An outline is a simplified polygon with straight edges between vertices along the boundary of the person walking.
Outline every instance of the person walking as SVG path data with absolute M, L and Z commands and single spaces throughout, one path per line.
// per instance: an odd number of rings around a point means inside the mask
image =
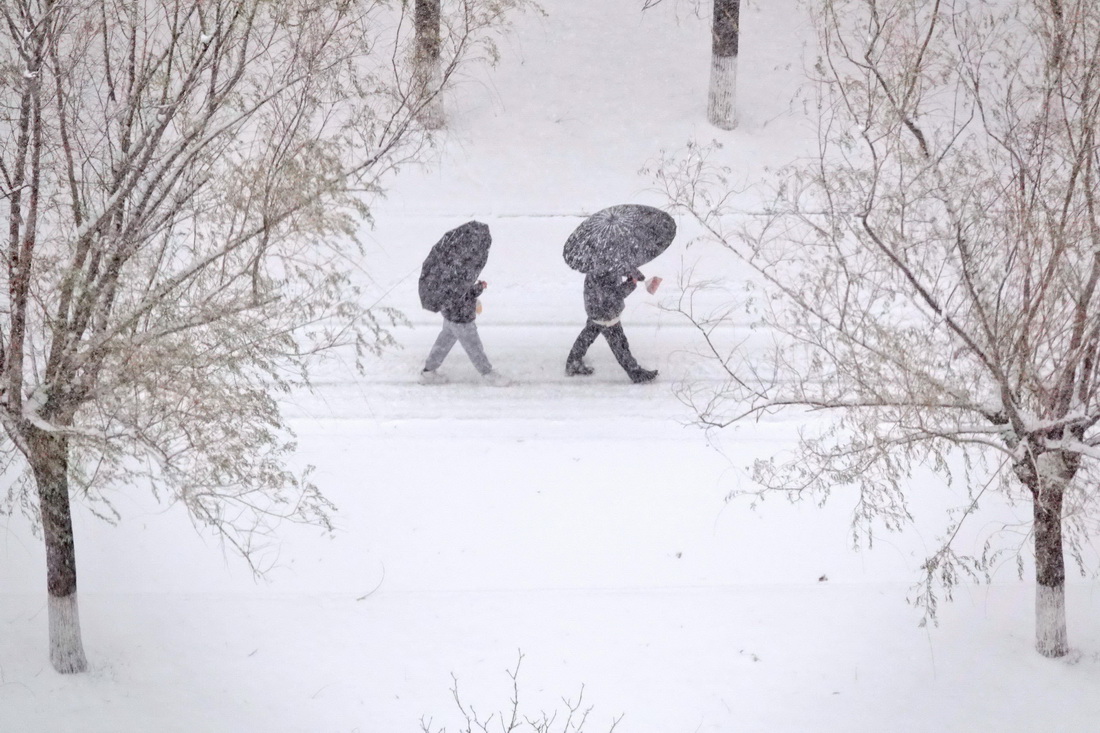
M 615 358 L 634 383 L 651 382 L 659 372 L 642 368 L 631 353 L 629 343 L 621 324 L 621 315 L 625 308 L 625 300 L 645 278 L 637 268 L 625 273 L 590 273 L 585 276 L 583 293 L 587 322 L 573 344 L 566 361 L 566 375 L 571 376 L 589 376 L 595 371 L 584 362 L 585 354 L 601 333 L 608 343 Z
M 478 333 L 475 321 L 480 308 L 479 297 L 487 287 L 487 282 L 477 279 L 487 260 L 491 237 L 488 226 L 480 222 L 471 221 L 446 233 L 433 247 L 423 264 L 419 284 L 419 292 L 422 306 L 443 316 L 443 326 L 429 353 L 420 377 L 422 384 L 440 384 L 449 381 L 438 370 L 456 342 L 460 344 L 483 379 L 493 386 L 505 386 L 510 382 L 492 367 Z
M 461 345 L 472 363 L 485 381 L 494 386 L 505 386 L 509 381 L 495 370 L 486 354 L 475 323 L 479 302 L 478 298 L 488 285 L 484 280 L 472 284 L 458 297 L 444 304 L 440 311 L 444 321 L 441 331 L 431 349 L 421 374 L 421 382 L 425 384 L 447 383 L 448 379 L 437 371 L 457 341 Z
M 676 223 L 669 214 L 654 207 L 638 204 L 620 204 L 605 208 L 585 218 L 566 240 L 562 252 L 565 262 L 571 269 L 585 274 L 584 287 L 584 303 L 588 320 L 572 346 L 566 361 L 566 374 L 570 376 L 590 375 L 594 371 L 583 361 L 588 349 L 599 335 L 603 334 L 618 362 L 635 383 L 651 382 L 658 374 L 657 370 L 642 369 L 633 356 L 620 321 L 625 305 L 625 300 L 645 278 L 638 268 L 656 258 L 670 246 L 676 234 Z M 653 277 L 649 290 L 654 292 L 661 279 Z

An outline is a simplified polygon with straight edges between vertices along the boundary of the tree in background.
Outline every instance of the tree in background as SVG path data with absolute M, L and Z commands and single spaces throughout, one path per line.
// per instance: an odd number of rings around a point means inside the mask
M 454 59 L 465 58 L 469 52 L 469 46 L 479 38 L 479 29 L 501 26 L 512 11 L 529 9 L 542 10 L 535 0 L 450 0 L 445 7 L 441 0 L 414 0 L 413 17 L 414 32 L 412 58 L 417 94 L 424 100 L 417 117 L 420 124 L 431 130 L 440 130 L 446 125 L 446 114 L 442 92 L 451 85 L 444 82 L 449 80 L 454 70 Z M 491 43 L 482 45 L 490 61 L 497 61 L 496 47 Z M 409 0 L 403 0 L 402 5 L 407 9 Z
M 708 122 L 724 130 L 736 129 L 737 123 L 736 100 L 737 68 L 739 45 L 740 0 L 714 0 L 711 21 L 711 67 L 708 91 Z M 689 5 L 696 16 L 702 18 L 702 0 L 689 0 Z M 662 3 L 665 0 L 644 0 L 641 10 L 646 11 Z
M 739 41 L 740 0 L 714 0 L 712 23 L 712 53 L 708 100 L 708 121 L 721 129 L 730 130 L 737 126 L 736 100 L 737 66 Z
M 76 498 L 112 520 L 109 492 L 149 486 L 162 500 L 185 505 L 196 525 L 212 530 L 261 572 L 265 539 L 280 519 L 328 526 L 329 504 L 311 482 L 283 465 L 294 445 L 274 395 L 309 382 L 308 364 L 324 350 L 348 345 L 359 355 L 387 344 L 390 311 L 366 308 L 346 274 L 349 248 L 381 178 L 420 153 L 426 139 L 417 119 L 440 89 L 413 82 L 413 72 L 394 60 L 407 45 L 402 10 L 376 0 L 317 3 L 312 0 L 14 0 L 0 4 L 0 209 L 6 223 L 0 308 L 0 418 L 5 476 L 19 475 L 8 492 L 7 508 L 19 506 L 40 523 L 46 549 L 51 663 L 61 673 L 86 669 L 79 628 L 71 499 Z M 496 3 L 469 3 L 461 38 L 453 37 L 437 83 L 443 86 L 460 63 L 492 53 L 488 34 L 501 16 Z
M 1083 549 L 1096 514 L 1097 460 L 1100 456 L 1100 145 L 1100 6 L 1087 0 L 1014 0 L 996 4 L 914 0 L 825 0 L 814 15 L 820 35 L 818 155 L 785 169 L 777 180 L 771 205 L 761 216 L 733 212 L 727 172 L 699 147 L 659 172 L 673 203 L 690 212 L 763 283 L 764 295 L 748 304 L 775 343 L 768 352 L 727 351 L 715 326 L 686 299 L 681 309 L 699 326 L 727 380 L 720 390 L 692 384 L 683 392 L 706 425 L 723 426 L 779 409 L 836 413 L 822 434 L 803 434 L 795 461 L 760 463 L 754 476 L 767 489 L 825 495 L 839 485 L 855 486 L 860 494 L 854 526 L 867 537 L 877 521 L 896 528 L 909 521 L 908 479 L 914 466 L 927 466 L 949 477 L 961 469 L 970 494 L 925 565 L 917 599 L 934 617 L 937 587 L 949 592 L 961 576 L 988 577 L 1006 552 L 1015 553 L 1022 574 L 1024 553 L 1010 538 L 1030 537 L 1036 584 L 1036 648 L 1052 658 L 1068 652 L 1065 606 L 1065 548 L 1085 571 Z M 997 492 L 1032 510 L 1014 531 L 987 536 L 981 550 L 962 554 L 952 546 L 984 498 Z
M 439 80 L 442 75 L 442 59 L 440 51 L 441 39 L 441 0 L 415 0 L 415 43 L 414 60 L 417 82 L 426 90 L 439 89 Z M 421 115 L 421 122 L 430 129 L 440 129 L 445 125 L 445 118 L 442 98 L 438 95 L 431 95 Z

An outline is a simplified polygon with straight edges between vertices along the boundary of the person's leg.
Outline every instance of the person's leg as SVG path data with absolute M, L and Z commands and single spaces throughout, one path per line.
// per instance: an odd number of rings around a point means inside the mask
M 486 354 L 474 322 L 458 324 L 451 324 L 452 329 L 478 372 L 484 376 L 492 371 L 492 366 Z
M 603 333 L 617 361 L 628 374 L 633 381 L 638 382 L 652 380 L 658 372 L 642 368 L 635 359 L 630 351 L 629 344 L 620 322 L 605 328 Z
M 567 358 L 566 369 L 568 374 L 590 374 L 592 370 L 582 363 L 584 356 L 601 331 L 601 327 L 591 321 L 587 321 L 585 326 L 579 334 L 574 343 Z
M 443 326 L 440 333 L 430 351 L 423 371 L 433 372 L 440 366 L 454 345 L 457 338 L 452 328 L 453 324 L 448 321 L 444 320 Z

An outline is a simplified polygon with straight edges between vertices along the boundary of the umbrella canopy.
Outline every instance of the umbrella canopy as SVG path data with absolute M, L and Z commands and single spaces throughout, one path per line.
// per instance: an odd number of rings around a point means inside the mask
M 429 311 L 438 312 L 445 303 L 463 294 L 476 281 L 487 261 L 491 240 L 489 228 L 486 224 L 476 221 L 471 221 L 445 233 L 432 248 L 423 263 L 419 283 L 419 294 L 422 306 Z
M 670 245 L 676 233 L 676 225 L 672 217 L 662 210 L 644 205 L 624 204 L 610 207 L 597 212 L 582 222 L 566 241 L 563 252 L 564 259 L 570 268 L 584 273 L 625 272 L 635 269 L 657 257 Z

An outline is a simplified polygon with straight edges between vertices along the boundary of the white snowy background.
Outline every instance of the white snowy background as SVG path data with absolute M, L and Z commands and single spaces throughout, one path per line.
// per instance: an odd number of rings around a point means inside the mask
M 692 329 L 659 306 L 675 302 L 682 271 L 738 282 L 735 261 L 693 240 L 687 221 L 670 250 L 643 270 L 666 278 L 656 296 L 639 291 L 629 299 L 623 325 L 640 363 L 662 372 L 654 385 L 632 386 L 600 340 L 590 352 L 593 378 L 566 379 L 564 357 L 583 320 L 581 277 L 563 265 L 560 246 L 585 215 L 615 203 L 664 203 L 643 168 L 662 152 L 715 139 L 745 185 L 806 149 L 813 137 L 798 90 L 812 32 L 795 0 L 747 4 L 742 19 L 738 130 L 721 133 L 705 123 L 710 28 L 684 1 L 668 0 L 643 15 L 640 0 L 542 0 L 549 15 L 522 15 L 502 44 L 500 66 L 468 71 L 448 101 L 449 124 L 429 168 L 402 170 L 362 233 L 367 255 L 351 259 L 370 297 L 405 311 L 413 325 L 396 330 L 401 348 L 369 361 L 363 377 L 342 361 L 326 365 L 316 393 L 296 395 L 285 404 L 299 438 L 298 466 L 316 465 L 315 479 L 338 508 L 335 536 L 288 525 L 271 549 L 274 567 L 261 582 L 211 538 L 194 532 L 184 511 L 120 489 L 114 499 L 123 516 L 115 528 L 78 509 L 76 533 L 83 635 L 92 671 L 82 676 L 58 676 L 48 663 L 43 548 L 20 517 L 6 518 L 0 532 L 0 729 L 3 733 L 290 732 L 404 733 L 431 718 L 433 729 L 466 730 L 449 692 L 454 674 L 462 697 L 482 715 L 508 708 L 516 656 L 521 712 L 558 711 L 583 688 L 589 733 L 603 733 L 620 714 L 619 733 L 774 731 L 1087 731 L 1100 729 L 1100 599 L 1095 581 L 1071 578 L 1067 594 L 1072 655 L 1046 660 L 1033 651 L 1033 586 L 1008 563 L 990 585 L 962 586 L 935 626 L 923 628 L 906 595 L 960 491 L 925 473 L 911 480 L 916 525 L 902 534 L 879 535 L 873 550 L 853 551 L 849 523 L 854 498 L 839 490 L 825 507 L 770 500 L 754 510 L 726 496 L 749 485 L 745 467 L 786 448 L 807 418 L 789 414 L 706 437 L 672 391 L 681 379 L 708 379 Z M 483 385 L 459 349 L 443 365 L 453 383 L 425 388 L 415 381 L 440 321 L 417 307 L 419 261 L 443 232 L 472 218 L 488 223 L 494 236 L 479 327 L 491 360 L 515 382 L 503 390 Z M 990 524 L 1021 510 L 988 507 Z

